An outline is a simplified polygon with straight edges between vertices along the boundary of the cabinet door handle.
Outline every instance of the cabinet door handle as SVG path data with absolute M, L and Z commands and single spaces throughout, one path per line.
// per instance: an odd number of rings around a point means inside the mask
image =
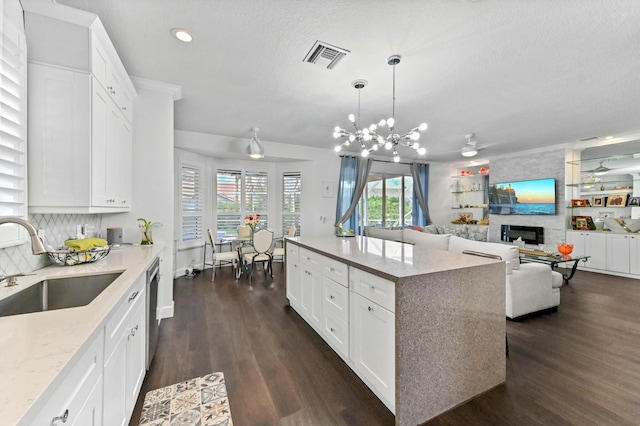
M 138 329 L 138 325 L 136 325 L 136 326 L 132 328 L 128 336 L 128 339 L 132 337 L 135 337 L 135 335 Z
M 136 298 L 139 292 L 137 291 L 136 291 L 132 293 L 128 300 L 128 302 L 130 302 Z
M 334 328 L 330 328 L 330 330 L 333 334 L 335 331 L 335 329 Z
M 60 419 L 64 424 L 68 420 L 69 412 L 69 411 L 67 408 L 64 413 L 61 415 L 54 417 L 51 422 L 51 425 L 55 425 Z
M 329 296 L 330 300 L 334 300 L 334 296 L 332 295 Z
M 373 308 L 371 306 L 368 306 L 368 311 L 371 311 L 369 312 L 373 311 Z

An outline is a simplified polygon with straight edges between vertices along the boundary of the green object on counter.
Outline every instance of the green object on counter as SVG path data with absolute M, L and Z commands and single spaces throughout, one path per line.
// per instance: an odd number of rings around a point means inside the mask
M 78 251 L 83 251 L 88 250 L 95 247 L 103 247 L 108 245 L 108 242 L 106 240 L 99 238 L 89 238 L 87 239 L 83 239 L 69 240 L 65 241 L 65 245 L 71 249 Z

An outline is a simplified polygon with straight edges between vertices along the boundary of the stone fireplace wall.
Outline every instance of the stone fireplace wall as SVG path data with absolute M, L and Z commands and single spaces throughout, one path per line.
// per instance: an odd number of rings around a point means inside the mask
M 499 158 L 491 159 L 490 166 L 490 183 L 547 178 L 556 178 L 556 215 L 490 215 L 489 241 L 499 242 L 501 225 L 506 224 L 511 225 L 540 226 L 544 228 L 545 244 L 555 247 L 556 243 L 564 241 L 565 237 L 566 206 L 565 197 L 565 148 L 536 152 L 531 152 Z

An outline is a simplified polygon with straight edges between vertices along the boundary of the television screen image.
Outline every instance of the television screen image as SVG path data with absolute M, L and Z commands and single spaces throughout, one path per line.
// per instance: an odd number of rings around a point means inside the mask
M 490 213 L 494 214 L 509 215 L 556 215 L 556 195 L 555 178 L 547 178 L 532 180 L 495 183 L 489 184 L 489 205 Z

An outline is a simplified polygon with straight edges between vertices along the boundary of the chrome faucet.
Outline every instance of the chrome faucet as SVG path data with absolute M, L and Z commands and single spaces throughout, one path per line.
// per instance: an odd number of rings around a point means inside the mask
M 12 217 L 6 217 L 4 218 L 0 218 L 0 225 L 7 223 L 12 223 L 20 225 L 25 228 L 28 232 L 31 240 L 32 249 L 32 253 L 35 255 L 44 254 L 46 251 L 42 242 L 38 236 L 35 227 L 29 222 L 23 219 Z M 17 276 L 22 276 L 25 274 L 17 274 L 13 275 L 5 276 L 0 276 L 0 282 L 7 280 L 7 286 L 12 286 L 17 284 L 16 279 Z

